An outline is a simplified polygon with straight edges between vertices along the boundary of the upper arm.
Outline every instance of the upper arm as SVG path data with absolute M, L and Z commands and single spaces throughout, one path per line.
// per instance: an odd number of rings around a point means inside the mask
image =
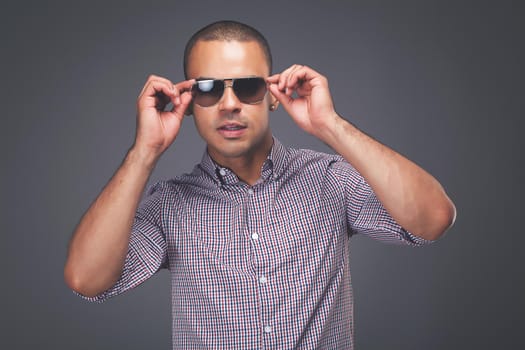
M 344 194 L 344 201 L 347 225 L 351 234 L 363 234 L 387 243 L 391 243 L 415 245 L 422 245 L 430 242 L 414 235 L 407 231 L 398 224 L 386 210 L 364 178 L 347 162 L 341 156 L 335 161 L 331 163 L 331 175 L 335 177 L 340 189 Z

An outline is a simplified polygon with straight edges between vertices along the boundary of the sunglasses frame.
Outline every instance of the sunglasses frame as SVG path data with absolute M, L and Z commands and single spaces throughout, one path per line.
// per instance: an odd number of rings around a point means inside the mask
M 259 104 L 263 101 L 267 94 L 268 90 L 265 78 L 258 76 L 249 76 L 245 77 L 233 78 L 218 79 L 198 78 L 191 88 L 191 92 L 194 97 L 194 102 L 198 105 L 204 108 L 215 106 L 221 100 L 224 95 L 226 88 L 232 88 L 234 93 L 236 97 L 241 103 L 245 104 L 254 105 Z M 235 88 L 235 82 L 239 80 L 242 81 L 248 80 L 250 79 L 254 79 L 258 81 L 262 81 L 264 84 L 264 93 L 260 99 L 252 102 L 246 102 L 246 99 L 241 99 Z M 219 81 L 223 83 L 222 93 L 221 94 L 214 103 L 207 105 L 202 105 L 197 102 L 196 98 L 196 94 L 202 93 L 206 94 L 206 91 L 202 91 L 202 89 L 198 86 L 203 83 L 208 83 L 211 82 L 213 87 L 209 90 L 211 91 Z

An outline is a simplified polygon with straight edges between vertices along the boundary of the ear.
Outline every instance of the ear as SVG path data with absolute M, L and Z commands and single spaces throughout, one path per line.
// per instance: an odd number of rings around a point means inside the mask
M 279 102 L 275 96 L 270 92 L 270 102 L 269 109 L 270 111 L 274 111 L 278 108 Z

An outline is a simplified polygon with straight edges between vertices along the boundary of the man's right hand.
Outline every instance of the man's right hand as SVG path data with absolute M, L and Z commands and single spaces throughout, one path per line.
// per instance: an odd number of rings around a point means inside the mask
M 191 88 L 195 80 L 187 80 L 174 84 L 169 80 L 160 76 L 151 75 L 145 84 L 144 87 L 137 100 L 137 127 L 135 143 L 133 147 L 140 154 L 148 159 L 155 161 L 173 142 L 178 134 L 186 111 L 192 99 Z M 170 102 L 174 105 L 170 110 L 164 110 Z
M 69 246 L 67 259 L 64 270 L 64 276 L 67 284 L 74 290 L 86 296 L 94 296 L 106 290 L 115 284 L 123 270 L 136 210 L 156 160 L 174 141 L 179 131 L 183 117 L 192 98 L 191 89 L 194 80 L 184 81 L 174 85 L 167 79 L 155 76 L 150 76 L 137 100 L 137 131 L 135 143 L 114 175 L 82 218 L 74 233 Z M 173 102 L 173 108 L 168 111 L 163 111 L 169 102 Z

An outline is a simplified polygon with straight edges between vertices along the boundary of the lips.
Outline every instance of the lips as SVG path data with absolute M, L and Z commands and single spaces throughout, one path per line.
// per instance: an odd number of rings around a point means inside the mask
M 243 125 L 238 123 L 225 123 L 218 128 L 219 133 L 224 137 L 227 138 L 237 138 L 241 136 L 244 132 L 246 128 L 247 127 Z
M 240 129 L 245 129 L 246 127 L 240 124 L 235 124 L 231 123 L 233 124 L 226 124 L 219 127 L 219 130 L 231 131 L 242 130 Z

